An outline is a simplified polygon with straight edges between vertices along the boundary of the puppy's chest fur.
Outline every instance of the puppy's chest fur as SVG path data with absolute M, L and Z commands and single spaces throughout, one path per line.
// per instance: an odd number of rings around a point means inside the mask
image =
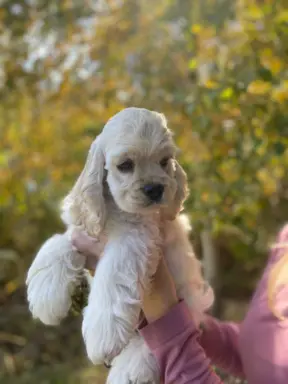
M 148 264 L 151 262 L 151 273 L 153 274 L 158 263 L 164 245 L 167 238 L 165 227 L 165 221 L 162 220 L 159 213 L 150 214 L 150 215 L 131 214 L 120 210 L 118 206 L 111 200 L 107 202 L 107 214 L 105 226 L 103 230 L 99 235 L 99 239 L 103 245 L 103 249 L 108 242 L 118 241 L 121 245 L 121 240 L 127 244 L 128 243 L 132 253 L 133 252 L 136 258 L 139 251 L 142 255 L 146 253 Z

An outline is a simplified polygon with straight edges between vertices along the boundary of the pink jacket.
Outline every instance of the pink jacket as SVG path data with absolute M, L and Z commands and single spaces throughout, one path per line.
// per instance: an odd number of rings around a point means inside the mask
M 219 321 L 207 315 L 204 325 L 204 329 L 201 333 L 195 327 L 190 313 L 185 303 L 181 302 L 162 318 L 142 328 L 140 332 L 156 358 L 165 384 L 217 384 L 222 382 L 211 367 L 211 363 L 236 376 L 245 377 L 249 384 L 288 384 L 288 378 L 288 286 L 283 286 L 276 295 L 276 306 L 287 316 L 287 320 L 280 321 L 272 314 L 267 305 L 267 282 L 270 269 L 284 252 L 280 249 L 272 251 L 270 258 L 254 295 L 248 312 L 242 324 L 237 324 Z M 278 241 L 288 242 L 288 224 L 280 234 Z

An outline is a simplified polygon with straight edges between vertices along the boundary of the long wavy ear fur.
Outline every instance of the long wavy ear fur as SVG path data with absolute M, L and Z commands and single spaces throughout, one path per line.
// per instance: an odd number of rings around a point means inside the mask
M 100 146 L 100 141 L 98 137 L 93 143 L 90 148 L 85 166 L 83 170 L 71 191 L 66 197 L 63 202 L 62 209 L 63 211 L 62 218 L 65 223 L 69 225 L 74 225 L 83 227 L 89 235 L 96 236 L 100 233 L 104 226 L 106 213 L 105 210 L 105 203 L 103 193 L 104 166 L 105 160 L 103 152 Z
M 168 206 L 170 207 L 165 208 L 163 212 L 163 215 L 165 219 L 173 221 L 179 213 L 180 213 L 183 208 L 183 204 L 188 195 L 188 187 L 187 176 L 185 172 L 178 162 L 175 159 L 174 161 L 175 172 L 174 176 L 177 184 L 177 188 L 174 199 L 173 203 Z

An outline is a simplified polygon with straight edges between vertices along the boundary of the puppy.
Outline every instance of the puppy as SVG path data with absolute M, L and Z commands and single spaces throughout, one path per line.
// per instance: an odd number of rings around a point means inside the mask
M 83 273 L 85 258 L 72 247 L 70 239 L 71 231 L 76 227 L 83 229 L 90 235 L 96 237 L 103 245 L 103 255 L 99 262 L 92 282 L 87 306 L 84 310 L 82 330 L 88 356 L 94 364 L 113 361 L 108 378 L 109 384 L 150 383 L 159 383 L 159 373 L 154 359 L 140 336 L 135 333 L 141 308 L 142 291 L 149 289 L 149 282 L 156 270 L 162 252 L 174 280 L 179 298 L 186 300 L 193 312 L 194 318 L 200 320 L 203 313 L 213 302 L 212 289 L 205 290 L 206 284 L 202 277 L 200 264 L 194 255 L 189 239 L 189 221 L 179 215 L 188 192 L 186 174 L 175 159 L 176 148 L 165 118 L 162 114 L 139 108 L 127 108 L 118 113 L 108 121 L 102 132 L 92 144 L 84 169 L 70 193 L 64 200 L 62 208 L 62 218 L 67 226 L 67 233 L 55 235 L 44 243 L 29 270 L 27 278 L 29 308 L 34 316 L 46 324 L 56 325 L 66 316 L 71 304 L 71 296 Z

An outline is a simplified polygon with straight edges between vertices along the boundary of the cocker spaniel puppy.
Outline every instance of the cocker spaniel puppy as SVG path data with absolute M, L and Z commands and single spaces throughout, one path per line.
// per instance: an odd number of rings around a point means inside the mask
M 174 280 L 179 298 L 186 300 L 192 309 L 194 318 L 200 318 L 204 311 L 212 304 L 213 296 L 211 289 L 205 289 L 206 285 L 202 277 L 200 264 L 194 255 L 188 236 L 189 224 L 187 218 L 178 216 L 188 192 L 186 174 L 175 159 L 176 149 L 165 118 L 162 114 L 139 108 L 127 108 L 118 113 L 108 121 L 102 132 L 92 144 L 84 169 L 71 191 L 64 200 L 62 217 L 67 226 L 67 233 L 55 235 L 44 243 L 31 266 L 27 276 L 28 299 L 32 315 L 46 324 L 55 325 L 66 316 L 71 304 L 71 296 L 84 270 L 85 258 L 72 247 L 70 233 L 77 226 L 103 243 L 103 253 L 91 283 L 88 305 L 84 310 L 82 330 L 88 356 L 94 364 L 113 361 L 108 380 L 109 384 L 148 383 L 159 383 L 159 374 L 155 361 L 144 342 L 135 331 L 140 314 L 142 292 L 149 288 L 149 282 L 156 270 L 160 258 L 163 253 Z

